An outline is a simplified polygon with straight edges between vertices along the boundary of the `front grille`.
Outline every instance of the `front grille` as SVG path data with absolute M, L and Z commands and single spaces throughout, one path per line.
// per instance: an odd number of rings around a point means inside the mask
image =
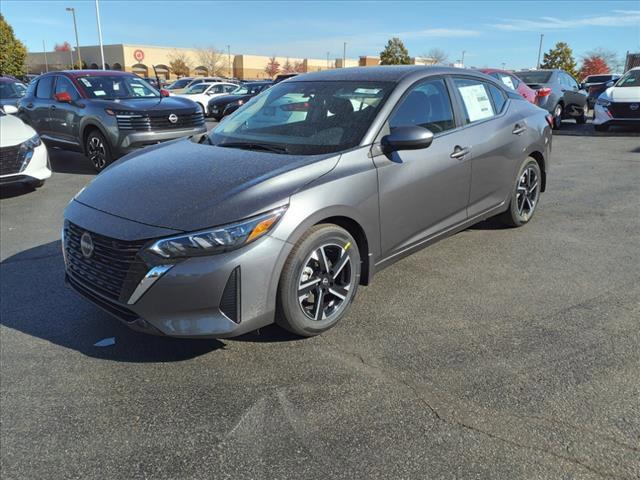
M 614 118 L 633 118 L 637 119 L 640 118 L 640 103 L 637 102 L 633 103 L 627 102 L 625 103 L 619 102 L 617 103 L 611 103 L 607 108 L 610 112 Z M 635 110 L 630 109 L 632 104 L 638 106 Z
M 109 313 L 122 320 L 129 323 L 135 322 L 140 317 L 129 309 L 109 300 L 97 295 L 76 280 L 71 276 L 67 275 L 67 279 L 69 283 L 77 292 Z
M 130 292 L 144 275 L 147 270 L 146 265 L 137 255 L 146 241 L 123 241 L 88 232 L 93 242 L 93 253 L 88 259 L 83 255 L 80 246 L 81 238 L 85 230 L 67 221 L 65 227 L 65 250 L 67 262 L 67 272 L 74 281 L 113 300 L 125 302 Z
M 167 112 L 148 114 L 142 114 L 138 115 L 134 114 L 120 115 L 116 116 L 119 130 L 142 131 L 167 130 L 193 128 L 205 126 L 204 114 L 200 111 L 194 112 L 173 112 L 167 111 Z M 174 123 L 169 120 L 171 114 L 175 114 L 177 119 Z
M 0 175 L 5 175 L 18 173 L 22 170 L 24 157 L 23 153 L 20 150 L 20 145 L 16 145 L 16 146 L 0 147 Z

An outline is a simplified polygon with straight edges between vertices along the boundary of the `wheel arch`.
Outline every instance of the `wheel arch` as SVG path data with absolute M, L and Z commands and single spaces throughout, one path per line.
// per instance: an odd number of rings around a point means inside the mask
M 84 125 L 82 125 L 80 137 L 82 142 L 81 145 L 82 152 L 86 155 L 86 143 L 88 136 L 91 131 L 96 130 L 100 132 L 103 136 L 107 142 L 109 142 L 109 138 L 105 130 L 96 122 L 91 121 L 87 121 Z M 110 142 L 109 144 L 110 148 L 111 146 Z

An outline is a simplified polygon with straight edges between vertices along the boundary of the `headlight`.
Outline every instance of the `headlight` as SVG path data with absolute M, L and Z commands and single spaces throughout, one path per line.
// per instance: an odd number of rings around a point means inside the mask
M 609 100 L 602 98 L 598 98 L 596 101 L 596 103 L 602 106 L 606 107 L 610 106 L 611 102 Z
M 150 251 L 164 258 L 178 258 L 219 254 L 239 248 L 256 240 L 266 234 L 275 226 L 286 210 L 285 206 L 272 211 L 243 221 L 209 230 L 201 231 L 183 235 L 166 238 L 157 241 L 149 247 Z
M 37 147 L 42 143 L 38 133 L 32 137 L 26 141 L 21 144 L 19 152 L 23 159 L 21 171 L 25 168 L 33 156 L 34 150 Z
M 238 100 L 233 102 L 232 102 L 227 105 L 227 107 L 231 107 L 240 106 L 244 104 L 246 102 L 243 100 Z

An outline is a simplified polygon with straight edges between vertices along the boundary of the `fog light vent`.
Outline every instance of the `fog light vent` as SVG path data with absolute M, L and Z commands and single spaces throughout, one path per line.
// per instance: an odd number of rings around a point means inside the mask
M 221 299 L 219 307 L 223 314 L 236 323 L 240 323 L 240 266 L 238 266 L 231 273 L 224 289 Z

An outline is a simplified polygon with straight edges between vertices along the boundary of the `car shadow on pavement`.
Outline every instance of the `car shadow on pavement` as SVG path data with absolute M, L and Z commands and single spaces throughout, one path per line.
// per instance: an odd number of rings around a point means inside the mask
M 96 175 L 97 173 L 87 157 L 80 153 L 62 150 L 55 148 L 49 148 L 49 155 L 52 172 L 57 173 L 88 175 Z
M 82 298 L 65 284 L 63 263 L 59 241 L 54 241 L 13 255 L 0 263 L 0 324 L 5 327 L 79 352 L 90 357 L 121 362 L 173 362 L 191 359 L 225 347 L 224 343 L 215 339 L 180 339 L 150 335 L 133 331 Z M 15 348 L 14 333 L 3 331 L 2 339 L 3 349 Z M 109 346 L 95 346 L 98 342 Z
M 553 130 L 553 135 L 564 136 L 607 137 L 615 137 L 622 136 L 626 137 L 631 136 L 640 136 L 640 128 L 629 126 L 611 126 L 608 131 L 604 132 L 596 131 L 593 124 L 589 123 L 580 125 L 571 120 L 563 121 L 560 130 Z
M 15 197 L 27 194 L 35 191 L 35 188 L 27 184 L 21 183 L 14 183 L 12 184 L 6 184 L 0 186 L 0 199 L 6 199 Z

